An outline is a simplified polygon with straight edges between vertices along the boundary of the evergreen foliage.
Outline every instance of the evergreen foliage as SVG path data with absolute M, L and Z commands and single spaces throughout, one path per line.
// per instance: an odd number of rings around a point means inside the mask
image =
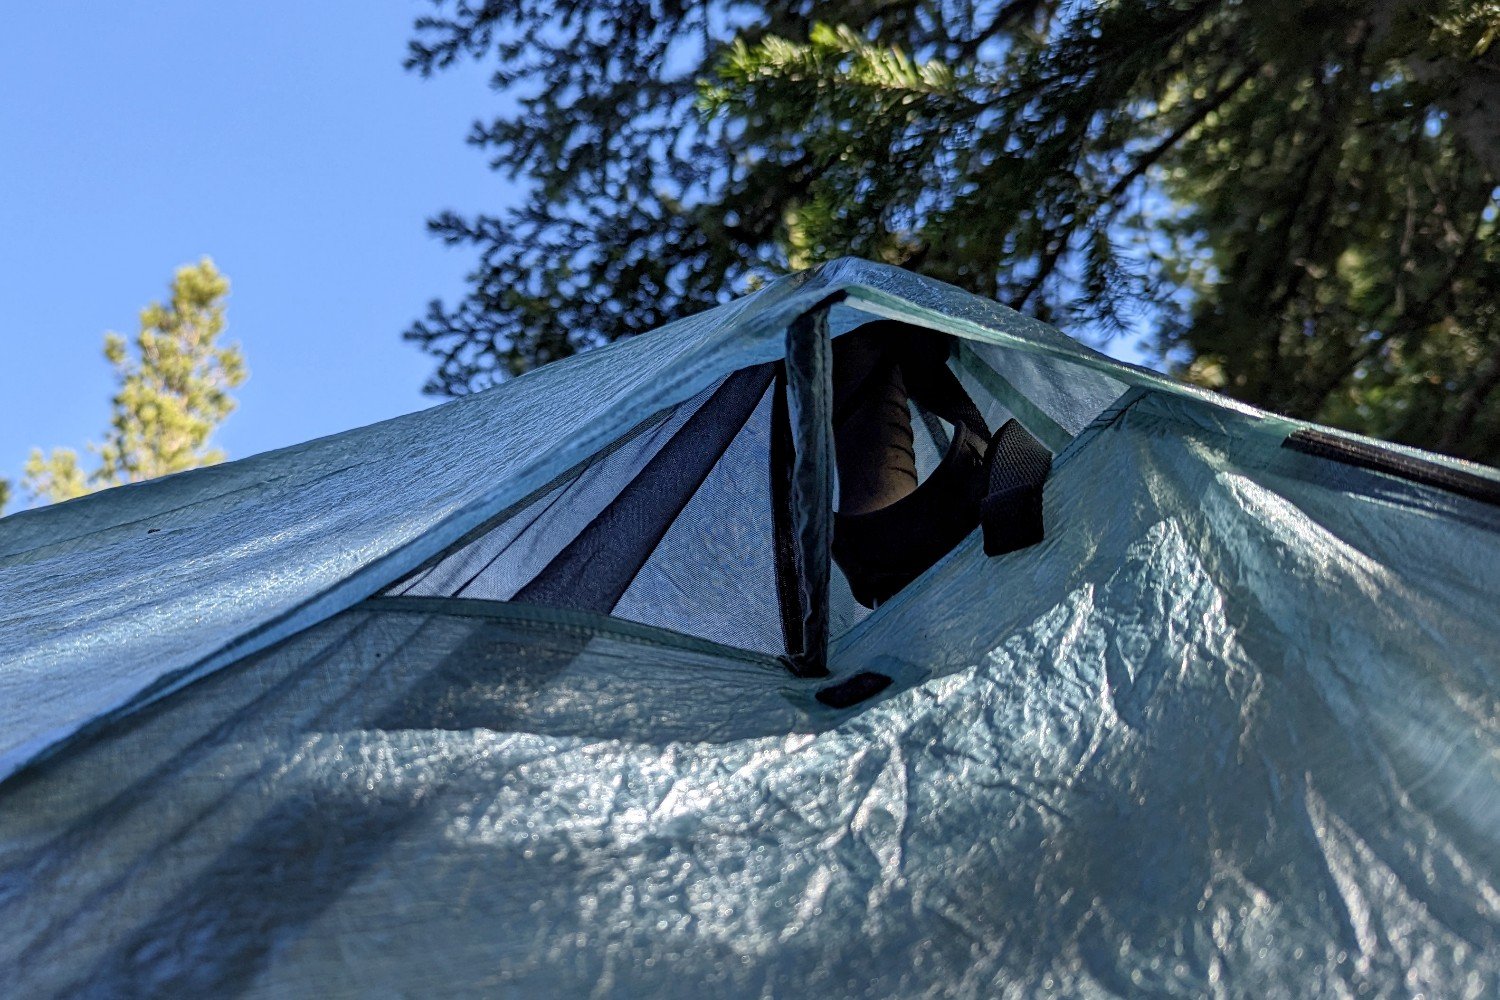
M 437 12 L 419 21 L 408 64 L 425 75 L 468 57 L 494 61 L 494 83 L 516 110 L 476 126 L 470 138 L 503 172 L 530 180 L 529 201 L 506 215 L 440 214 L 430 225 L 444 239 L 479 252 L 467 297 L 433 307 L 407 334 L 438 360 L 428 391 L 457 394 L 577 350 L 719 303 L 775 275 L 846 253 L 933 275 L 1075 329 L 1108 334 L 1146 323 L 1152 347 L 1182 375 L 1280 411 L 1494 462 L 1500 460 L 1500 322 L 1487 288 L 1497 287 L 1496 184 L 1500 177 L 1500 4 L 1493 0 L 995 0 L 843 0 L 834 4 L 572 0 L 542 6 L 509 0 L 434 0 Z
M 239 345 L 221 345 L 229 283 L 207 257 L 199 262 L 176 270 L 168 302 L 150 304 L 140 313 L 140 328 L 132 345 L 116 333 L 105 334 L 104 355 L 116 372 L 117 390 L 112 400 L 110 426 L 101 444 L 89 446 L 100 459 L 96 468 L 86 473 L 75 450 L 55 447 L 49 455 L 34 449 L 26 463 L 21 485 L 32 502 L 58 502 L 117 485 L 141 481 L 225 460 L 223 452 L 209 446 L 211 435 L 237 405 L 229 393 L 248 377 Z

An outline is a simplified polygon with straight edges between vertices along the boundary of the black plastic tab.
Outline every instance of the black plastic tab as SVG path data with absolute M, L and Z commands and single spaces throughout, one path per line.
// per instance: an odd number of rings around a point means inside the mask
M 871 672 L 861 672 L 817 692 L 815 696 L 818 701 L 831 708 L 844 709 L 869 699 L 889 687 L 892 682 L 891 678 L 882 674 Z

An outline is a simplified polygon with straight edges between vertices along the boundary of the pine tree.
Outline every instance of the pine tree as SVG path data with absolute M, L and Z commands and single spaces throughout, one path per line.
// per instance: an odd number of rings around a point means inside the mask
M 54 503 L 75 498 L 94 491 L 78 462 L 78 454 L 74 449 L 58 447 L 45 455 L 38 449 L 33 449 L 24 467 L 22 485 L 33 502 Z
M 428 391 L 461 394 L 517 371 L 717 303 L 787 271 L 850 252 L 923 272 L 1076 329 L 1106 334 L 1149 320 L 1152 348 L 1180 374 L 1274 409 L 1490 461 L 1500 461 L 1500 317 L 1487 294 L 1500 268 L 1494 191 L 1500 180 L 1500 3 L 1490 0 L 1129 0 L 1081 4 L 1044 0 L 843 0 L 837 3 L 650 4 L 629 0 L 567 0 L 540 6 L 508 0 L 435 0 L 440 14 L 419 21 L 409 65 L 428 74 L 467 57 L 495 60 L 494 82 L 518 110 L 477 126 L 470 138 L 504 170 L 531 180 L 529 201 L 503 216 L 440 214 L 430 225 L 444 240 L 478 249 L 469 295 L 454 305 L 437 304 L 406 334 L 438 360 Z
M 102 444 L 89 446 L 99 456 L 98 468 L 86 473 L 73 449 L 56 448 L 48 455 L 34 449 L 26 464 L 21 485 L 33 502 L 59 502 L 116 485 L 137 482 L 222 461 L 225 454 L 209 445 L 212 434 L 237 405 L 229 393 L 248 377 L 239 345 L 221 345 L 229 283 L 206 256 L 200 262 L 177 269 L 167 303 L 150 303 L 140 314 L 140 328 L 132 345 L 116 333 L 105 334 L 104 355 L 115 371 L 117 389 L 111 404 L 110 426 Z

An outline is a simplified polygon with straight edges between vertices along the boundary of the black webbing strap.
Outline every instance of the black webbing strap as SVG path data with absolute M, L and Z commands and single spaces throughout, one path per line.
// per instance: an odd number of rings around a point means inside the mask
M 904 323 L 888 320 L 863 325 L 845 335 L 876 339 L 881 345 L 884 360 L 867 371 L 862 381 L 845 392 L 843 403 L 833 414 L 834 427 L 838 427 L 855 411 L 864 406 L 871 391 L 881 389 L 887 381 L 892 368 L 899 368 L 906 392 L 917 404 L 935 440 L 946 441 L 947 435 L 932 427 L 931 417 L 938 417 L 953 425 L 963 425 L 978 438 L 988 440 L 990 432 L 981 412 L 957 377 L 947 365 L 949 337 L 910 326 Z
M 920 361 L 914 359 L 901 365 L 903 379 L 908 393 L 921 409 L 945 420 L 951 425 L 963 425 L 978 438 L 987 439 L 991 436 L 988 426 L 980 410 L 955 374 L 942 360 Z
M 1017 421 L 1011 419 L 992 436 L 982 413 L 942 355 L 933 349 L 933 342 L 917 343 L 905 348 L 897 340 L 895 348 L 907 392 L 924 413 L 930 413 L 989 442 L 984 465 L 984 487 L 979 511 L 986 555 L 996 556 L 1035 544 L 1043 539 L 1042 491 L 1052 463 L 1052 453 Z
M 1011 419 L 1004 424 L 991 440 L 985 463 L 986 494 L 979 504 L 985 552 L 988 556 L 996 556 L 1035 544 L 1043 539 L 1042 495 L 1044 483 L 1051 469 L 1052 454 L 1043 444 L 1024 429 L 1018 421 Z
M 1043 539 L 1042 490 L 1052 464 L 1052 453 L 1015 419 L 1008 420 L 992 437 L 982 414 L 955 374 L 941 359 L 917 357 L 901 365 L 909 396 L 922 408 L 957 426 L 962 426 L 989 442 L 984 464 L 984 491 L 979 510 L 986 555 L 996 556 L 1035 544 Z
M 513 601 L 609 614 L 668 530 L 755 409 L 775 375 L 775 365 L 769 363 L 735 372 L 702 404 L 626 486 L 589 524 L 513 597 Z
M 952 436 L 939 418 L 924 407 L 919 407 L 918 412 L 924 428 L 930 440 L 939 454 L 946 454 L 952 444 Z

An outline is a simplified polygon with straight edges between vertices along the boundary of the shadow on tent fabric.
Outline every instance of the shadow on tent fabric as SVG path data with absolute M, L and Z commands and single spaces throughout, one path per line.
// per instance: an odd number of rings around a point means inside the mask
M 241 994 L 273 956 L 280 942 L 291 940 L 385 855 L 385 847 L 422 817 L 425 788 L 409 788 L 404 796 L 381 798 L 303 794 L 281 802 L 217 858 L 216 862 L 127 939 L 111 949 L 85 979 L 64 991 L 73 997 L 168 996 L 228 996 Z M 250 888 L 277 886 L 274 919 L 270 919 L 265 900 Z
M 99 732 L 74 754 L 43 763 L 0 790 L 0 830 L 30 816 L 38 829 L 63 831 L 36 844 L 5 880 L 27 892 L 0 892 L 0 920 L 22 932 L 21 963 L 56 963 L 61 994 L 87 996 L 176 993 L 227 995 L 251 982 L 281 948 L 383 860 L 414 827 L 449 821 L 487 760 L 471 746 L 517 736 L 647 746 L 714 744 L 765 737 L 802 738 L 846 723 L 881 698 L 839 712 L 812 702 L 814 685 L 793 680 L 769 658 L 725 659 L 707 646 L 675 648 L 634 635 L 526 619 L 527 609 L 490 602 L 445 602 L 477 609 L 472 615 L 423 613 L 387 600 L 360 606 Z M 76 943 L 110 926 L 136 927 L 127 939 L 109 943 L 85 975 L 77 978 Z M 552 862 L 533 860 L 538 884 L 586 882 L 582 874 L 560 880 Z M 143 901 L 152 915 L 143 922 L 111 919 L 114 911 L 140 913 Z M 21 913 L 27 899 L 52 901 L 46 914 Z M 373 766 L 376 776 L 366 783 L 347 780 L 350 771 Z M 367 745 L 393 756 L 371 765 Z M 44 815 L 48 807 L 68 822 L 56 824 Z M 32 790 L 44 792 L 45 802 L 27 801 Z M 392 776 L 416 768 L 409 781 Z

